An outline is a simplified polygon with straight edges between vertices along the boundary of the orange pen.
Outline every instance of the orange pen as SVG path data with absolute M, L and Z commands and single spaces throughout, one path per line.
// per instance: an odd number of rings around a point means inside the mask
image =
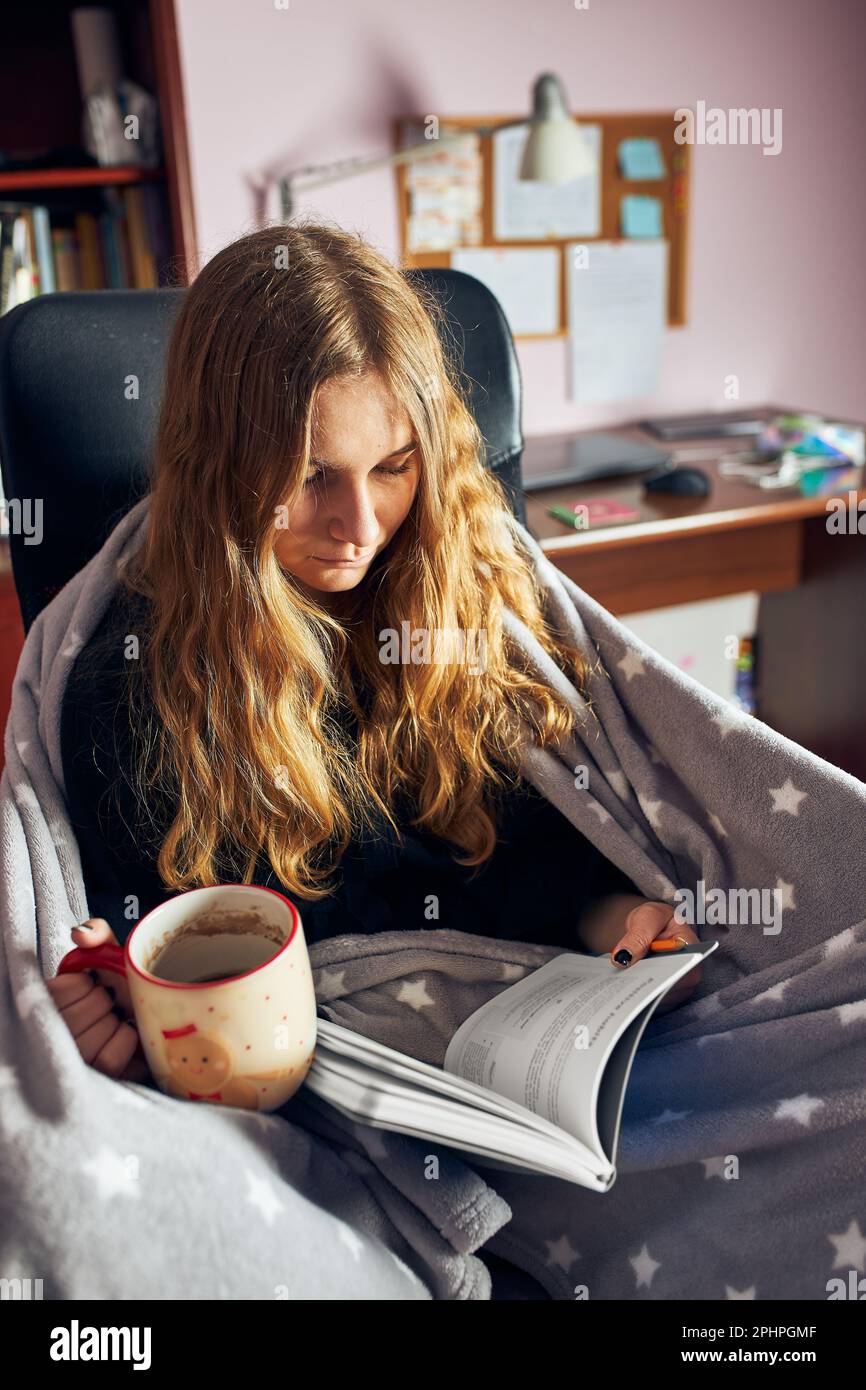
M 649 950 L 659 952 L 666 952 L 679 950 L 690 944 L 685 938 L 678 936 L 667 938 L 657 938 L 650 943 Z

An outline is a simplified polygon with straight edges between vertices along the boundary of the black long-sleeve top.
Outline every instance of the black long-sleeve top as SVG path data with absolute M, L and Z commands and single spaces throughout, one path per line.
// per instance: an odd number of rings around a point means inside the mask
M 340 934 L 445 927 L 482 935 L 581 949 L 575 930 L 582 914 L 595 899 L 616 892 L 637 893 L 631 881 L 525 780 L 505 801 L 497 843 L 491 856 L 477 872 L 454 863 L 453 854 L 463 852 L 439 837 L 412 827 L 407 818 L 395 815 L 403 838 L 402 846 L 384 822 L 379 836 L 353 841 L 338 863 L 335 892 L 316 902 L 289 893 L 262 854 L 252 882 L 287 893 L 300 911 L 308 944 Z M 132 698 L 127 687 L 126 634 L 142 632 L 135 615 L 144 600 L 119 591 L 90 641 L 77 656 L 69 675 L 61 710 L 61 747 L 68 811 L 77 836 L 91 914 L 105 917 L 122 943 L 142 915 L 174 894 L 164 886 L 155 867 L 159 846 L 175 815 L 170 804 L 150 805 L 146 815 L 134 786 L 133 762 L 138 753 L 131 729 L 138 714 L 150 714 L 147 690 L 141 683 Z M 430 905 L 438 899 L 438 916 L 430 916 Z

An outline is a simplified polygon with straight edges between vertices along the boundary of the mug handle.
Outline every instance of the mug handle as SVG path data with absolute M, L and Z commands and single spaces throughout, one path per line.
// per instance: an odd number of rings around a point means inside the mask
M 62 958 L 57 969 L 57 975 L 73 973 L 86 973 L 92 970 L 109 972 L 119 977 L 122 982 L 122 988 L 116 991 L 119 1001 L 123 1006 L 129 1018 L 133 1018 L 134 1013 L 128 983 L 124 948 L 112 942 L 106 942 L 91 949 L 76 947 Z

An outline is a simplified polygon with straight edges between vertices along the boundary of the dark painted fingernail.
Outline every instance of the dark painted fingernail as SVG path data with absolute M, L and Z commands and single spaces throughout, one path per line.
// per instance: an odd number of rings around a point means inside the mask
M 98 983 L 98 978 L 97 973 L 95 969 L 89 969 L 86 973 L 88 974 L 94 983 Z
M 111 986 L 106 986 L 106 991 L 112 1000 L 115 1000 L 117 996 L 116 989 Z
M 125 1015 L 124 1011 L 121 1006 L 115 1005 L 112 1011 L 121 1021 L 126 1021 Z
M 632 959 L 632 954 L 626 949 L 622 949 L 614 955 L 614 960 L 617 964 L 624 965 L 628 965 Z

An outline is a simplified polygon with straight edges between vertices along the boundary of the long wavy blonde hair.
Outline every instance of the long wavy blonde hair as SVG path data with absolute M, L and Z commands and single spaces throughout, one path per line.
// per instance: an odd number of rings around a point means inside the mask
M 483 439 L 461 393 L 460 374 L 437 331 L 440 301 L 357 236 L 329 225 L 294 222 L 247 234 L 210 259 L 187 292 L 169 347 L 145 541 L 120 577 L 128 593 L 143 597 L 147 618 L 138 671 L 147 678 L 156 718 L 146 723 L 137 790 L 147 805 L 158 789 L 177 810 L 156 862 L 164 884 L 177 891 L 221 881 L 249 882 L 263 853 L 288 892 L 316 900 L 334 890 L 329 877 L 352 838 L 387 820 L 399 834 L 394 812 L 398 796 L 416 812 L 412 824 L 451 842 L 466 867 L 483 864 L 495 847 L 501 795 L 518 782 L 519 713 L 542 747 L 567 735 L 575 718 L 563 699 L 510 660 L 501 622 L 507 604 L 566 675 L 582 687 L 585 673 L 581 654 L 547 629 L 536 573 L 520 542 L 504 488 L 486 467 Z M 275 556 L 275 515 L 300 497 L 308 470 L 316 392 L 329 380 L 372 371 L 379 371 L 413 423 L 421 474 L 411 510 L 338 617 L 304 593 Z M 411 630 L 486 632 L 484 671 L 465 662 L 385 664 L 377 634 L 408 620 Z M 140 722 L 146 704 L 131 693 L 131 720 Z M 352 711 L 354 735 L 339 716 Z

